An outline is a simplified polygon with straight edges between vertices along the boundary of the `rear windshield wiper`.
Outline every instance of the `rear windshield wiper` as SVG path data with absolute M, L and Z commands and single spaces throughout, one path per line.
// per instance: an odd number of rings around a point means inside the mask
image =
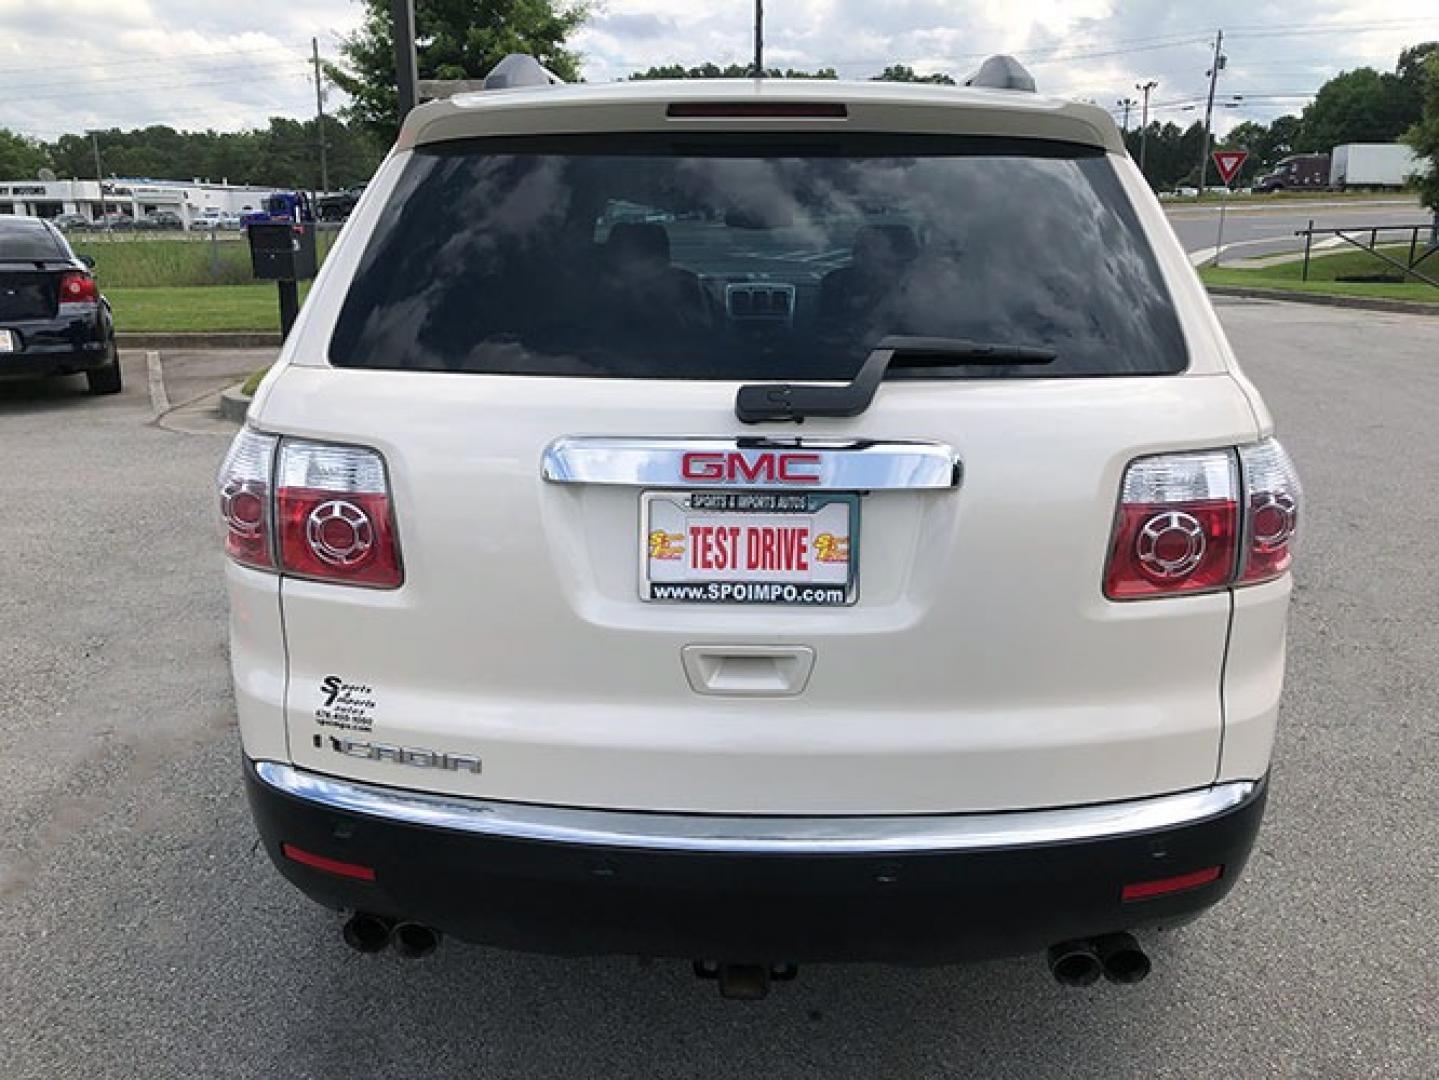
M 1059 355 L 1053 348 L 977 342 L 959 339 L 900 336 L 886 336 L 875 346 L 852 381 L 843 387 L 808 384 L 745 384 L 736 394 L 735 413 L 744 424 L 768 421 L 802 420 L 807 417 L 854 417 L 864 412 L 872 402 L 881 381 L 894 369 L 939 369 L 977 365 L 1040 365 L 1054 362 Z

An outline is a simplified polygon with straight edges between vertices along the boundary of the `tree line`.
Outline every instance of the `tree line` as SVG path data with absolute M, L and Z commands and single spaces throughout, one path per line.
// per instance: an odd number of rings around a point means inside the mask
M 275 117 L 263 128 L 234 132 L 185 132 L 162 124 L 131 130 L 98 131 L 97 136 L 104 175 L 179 180 L 197 179 L 274 187 L 278 189 L 317 189 L 320 185 L 318 158 L 318 120 L 299 121 Z M 42 169 L 50 169 L 61 179 L 93 179 L 96 174 L 94 147 L 89 134 L 66 134 L 53 141 L 36 140 L 0 128 L 0 180 L 34 179 Z M 387 148 L 360 125 L 327 116 L 324 127 L 330 188 L 344 187 L 369 179 Z

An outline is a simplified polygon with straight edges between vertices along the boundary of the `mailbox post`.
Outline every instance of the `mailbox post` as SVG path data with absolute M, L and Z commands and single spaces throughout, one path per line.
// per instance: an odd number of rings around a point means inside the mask
M 272 280 L 277 281 L 282 339 L 287 338 L 297 316 L 299 308 L 298 281 L 313 279 L 317 271 L 316 229 L 313 223 L 282 223 L 253 223 L 248 228 L 253 274 L 257 280 Z

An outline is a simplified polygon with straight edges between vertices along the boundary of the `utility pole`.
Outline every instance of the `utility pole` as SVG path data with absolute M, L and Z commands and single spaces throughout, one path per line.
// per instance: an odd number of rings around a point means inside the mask
M 1227 59 L 1222 52 L 1223 33 L 1221 28 L 1216 33 L 1212 66 L 1207 74 L 1210 78 L 1199 166 L 1199 178 L 1197 199 L 1202 198 L 1206 184 L 1212 132 L 1211 126 L 1215 95 L 1219 73 L 1227 65 Z
M 392 0 L 392 29 L 398 101 L 398 119 L 402 124 L 406 116 L 418 105 L 417 62 L 416 57 L 414 0 Z
M 108 211 L 104 191 L 103 173 L 97 131 L 93 130 L 90 132 L 94 157 L 97 186 L 99 193 L 102 219 L 108 232 L 111 227 L 107 217 Z
M 1141 84 L 1136 84 L 1136 89 L 1143 93 L 1139 169 L 1144 175 L 1145 169 L 1149 120 L 1149 106 L 1151 92 L 1159 85 L 1157 80 L 1151 79 Z
M 1127 136 L 1129 118 L 1131 110 L 1139 103 L 1133 99 L 1127 97 L 1119 100 L 1116 104 L 1123 109 L 1122 132 Z
M 316 92 L 316 114 L 318 142 L 320 185 L 320 193 L 329 192 L 329 186 L 325 126 L 324 95 L 321 69 L 317 38 L 312 37 L 312 59 Z
M 763 0 L 755 0 L 754 52 L 753 77 L 758 78 L 764 77 L 763 45 Z

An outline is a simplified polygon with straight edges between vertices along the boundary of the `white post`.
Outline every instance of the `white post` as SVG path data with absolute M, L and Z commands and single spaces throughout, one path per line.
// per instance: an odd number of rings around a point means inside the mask
M 1230 192 L 1230 185 L 1225 183 L 1224 194 L 1221 198 L 1221 211 L 1219 219 L 1213 266 L 1218 269 L 1222 255 L 1222 248 L 1228 196 Z

